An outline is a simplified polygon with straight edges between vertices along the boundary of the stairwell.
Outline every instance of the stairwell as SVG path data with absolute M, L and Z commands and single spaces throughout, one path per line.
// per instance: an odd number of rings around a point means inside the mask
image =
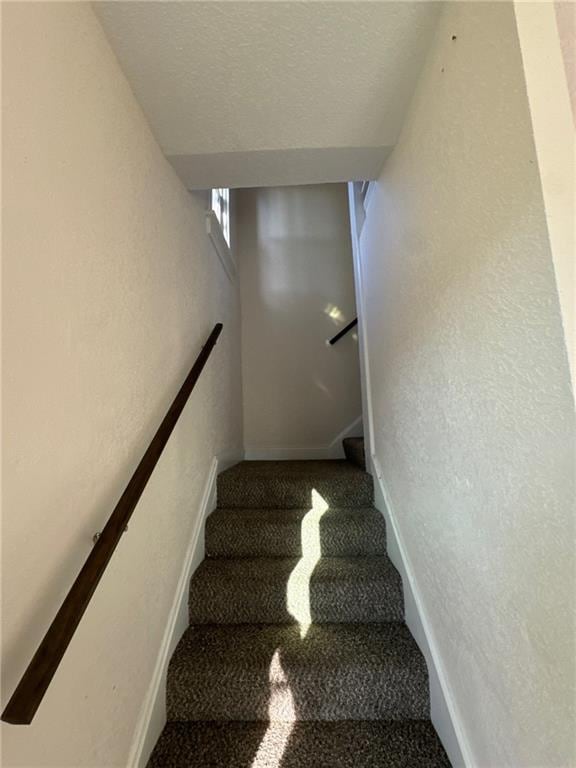
M 190 625 L 176 649 L 169 666 L 167 682 L 168 721 L 150 759 L 148 768 L 228 766 L 236 768 L 417 768 L 438 768 L 450 765 L 431 723 L 426 663 L 403 620 L 402 582 L 386 553 L 386 532 L 383 517 L 373 506 L 373 478 L 364 471 L 363 440 L 352 439 L 345 442 L 346 461 L 244 461 L 221 474 L 218 479 L 218 505 L 206 523 L 206 558 L 190 581 Z

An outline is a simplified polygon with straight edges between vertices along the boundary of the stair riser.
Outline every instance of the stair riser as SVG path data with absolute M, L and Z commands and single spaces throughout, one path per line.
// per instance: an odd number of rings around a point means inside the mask
M 236 589 L 226 580 L 213 578 L 201 585 L 193 585 L 190 594 L 190 624 L 272 624 L 293 623 L 303 618 L 297 607 L 294 616 L 287 607 L 287 586 L 280 584 L 259 584 L 257 589 Z M 316 623 L 382 623 L 403 620 L 403 610 L 401 585 L 399 577 L 388 584 L 377 583 L 311 584 L 309 588 L 309 605 L 312 621 Z
M 220 720 L 225 721 L 260 721 L 294 719 L 299 721 L 380 720 L 424 719 L 430 717 L 426 676 L 419 667 L 411 670 L 406 668 L 381 670 L 374 664 L 368 668 L 325 668 L 309 672 L 308 676 L 300 676 L 297 669 L 288 673 L 288 688 L 280 683 L 271 704 L 271 686 L 266 669 L 260 677 L 225 667 L 220 670 L 221 678 L 217 679 L 214 674 L 195 676 L 191 670 L 186 686 L 181 679 L 177 684 L 168 678 L 168 721 Z
M 259 478 L 257 483 L 248 480 L 238 479 L 232 481 L 225 476 L 218 477 L 218 506 L 225 508 L 274 508 L 297 509 L 308 508 L 312 506 L 313 491 L 317 491 L 330 508 L 368 507 L 373 504 L 373 492 L 372 477 L 360 474 L 347 482 L 338 484 L 333 481 L 320 480 L 308 483 L 299 478 Z
M 188 768 L 192 765 L 196 768 L 253 768 L 255 764 L 276 768 L 335 768 L 451 768 L 430 722 L 409 720 L 402 722 L 355 721 L 282 723 L 238 722 L 169 723 L 155 751 L 148 768 Z
M 363 439 L 344 439 L 343 444 L 344 452 L 347 460 L 352 462 L 364 471 L 366 467 L 364 442 Z
M 259 523 L 244 524 L 237 528 L 231 522 L 225 522 L 221 519 L 211 522 L 209 516 L 206 527 L 206 556 L 211 557 L 297 557 L 302 555 L 302 532 L 300 523 L 289 524 Z M 386 538 L 384 521 L 371 520 L 348 524 L 320 524 L 320 539 L 322 555 L 326 557 L 347 557 L 381 555 L 386 555 Z
M 425 661 L 404 624 L 397 623 L 379 624 L 312 625 L 304 634 L 296 626 L 248 624 L 242 626 L 204 625 L 190 627 L 181 639 L 169 665 L 167 687 L 168 720 L 322 720 L 425 719 L 429 714 L 428 676 Z

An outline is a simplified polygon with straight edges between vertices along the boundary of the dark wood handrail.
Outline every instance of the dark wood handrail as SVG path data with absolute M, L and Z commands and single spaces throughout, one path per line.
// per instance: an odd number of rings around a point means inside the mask
M 131 478 L 104 528 L 9 701 L 2 715 L 2 721 L 12 724 L 30 724 L 57 669 L 97 586 L 175 426 L 223 328 L 222 323 L 217 323 L 212 331 Z
M 353 328 L 358 324 L 358 318 L 355 318 L 333 337 L 329 341 L 329 345 L 333 345 Z

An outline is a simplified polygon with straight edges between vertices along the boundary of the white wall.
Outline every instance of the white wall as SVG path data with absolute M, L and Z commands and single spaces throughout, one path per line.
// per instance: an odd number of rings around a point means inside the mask
M 576 7 L 571 3 L 521 2 L 515 2 L 515 13 L 530 108 L 533 132 L 549 236 L 573 386 L 576 375 L 576 278 L 575 265 L 576 243 L 576 110 L 576 72 Z
M 513 8 L 509 3 L 447 3 L 398 145 L 375 186 L 360 239 L 376 472 L 380 474 L 431 642 L 441 663 L 468 764 L 490 768 L 548 768 L 573 765 L 575 651 L 574 634 L 574 421 L 568 362 Z
M 12 3 L 3 7 L 4 209 L 3 339 L 4 377 L 2 693 L 5 704 L 90 549 L 92 534 L 103 526 L 130 475 L 215 322 L 224 322 L 223 334 L 188 404 L 31 727 L 2 726 L 3 766 L 125 766 L 154 666 L 213 456 L 242 452 L 238 297 L 211 247 L 204 228 L 205 198 L 187 193 L 160 152 L 91 10 L 87 3 Z
M 294 457 L 339 455 L 338 435 L 361 416 L 361 403 L 357 341 L 356 334 L 349 334 L 330 348 L 325 342 L 356 316 L 346 189 L 344 185 L 316 185 L 312 186 L 244 190 L 237 192 L 238 228 L 238 261 L 240 273 L 242 304 L 242 347 L 245 447 L 248 456 L 272 455 Z

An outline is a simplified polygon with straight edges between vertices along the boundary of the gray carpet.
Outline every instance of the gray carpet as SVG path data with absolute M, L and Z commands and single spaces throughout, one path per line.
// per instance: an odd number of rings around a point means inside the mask
M 309 595 L 309 606 L 312 620 L 317 623 L 346 623 L 403 621 L 403 599 L 401 579 L 388 557 L 382 556 L 355 558 L 321 558 L 308 578 L 309 569 L 298 576 L 298 558 L 250 558 L 205 560 L 192 579 L 190 591 L 190 623 L 197 624 L 269 623 L 273 624 L 292 623 L 299 618 L 291 613 L 287 604 L 287 596 L 291 583 L 294 595 Z
M 258 755 L 257 768 L 382 768 L 449 768 L 449 763 L 429 721 L 407 720 L 399 722 L 373 721 L 300 722 L 269 727 L 266 722 L 171 722 L 166 726 L 148 768 L 173 768 L 177 766 L 193 766 L 197 768 L 215 768 L 223 765 L 232 768 L 253 768 L 255 756 Z
M 374 509 L 372 479 L 362 470 L 363 446 L 354 442 L 345 449 L 351 461 L 243 462 L 218 476 L 218 508 L 206 521 L 206 558 L 190 581 L 190 626 L 178 644 L 169 665 L 167 683 L 167 724 L 150 759 L 149 768 L 399 768 L 449 768 L 449 762 L 429 720 L 428 676 L 425 661 L 404 623 L 401 578 L 386 555 L 385 527 L 381 514 Z
M 428 677 L 425 662 L 406 626 L 398 621 L 381 624 L 339 624 L 313 625 L 302 640 L 298 626 L 282 625 L 208 625 L 191 627 L 184 635 L 173 656 L 168 671 L 167 694 L 168 716 L 170 720 L 267 720 L 274 679 L 285 679 L 284 685 L 289 687 L 298 720 L 320 720 L 421 719 L 429 717 Z
M 207 518 L 205 543 L 207 557 L 294 557 L 302 555 L 302 520 L 310 509 L 217 509 Z M 386 555 L 386 530 L 382 514 L 372 508 L 329 509 L 321 518 L 319 524 L 320 543 L 322 555 L 328 557 L 348 557 L 378 555 Z
M 346 507 L 370 507 L 373 503 L 373 485 L 371 477 L 355 465 L 345 460 L 331 461 L 244 461 L 224 472 L 218 478 L 218 506 L 225 508 L 310 508 L 313 490 L 319 494 L 331 508 Z

